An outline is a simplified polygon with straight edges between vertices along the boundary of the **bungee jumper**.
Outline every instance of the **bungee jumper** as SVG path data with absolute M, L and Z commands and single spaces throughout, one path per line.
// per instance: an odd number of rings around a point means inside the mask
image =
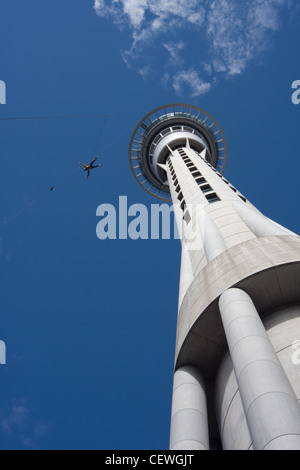
M 89 177 L 90 171 L 98 167 L 101 167 L 102 165 L 103 164 L 94 165 L 94 163 L 97 159 L 96 157 L 95 159 L 91 161 L 88 165 L 86 165 L 81 162 L 78 163 L 84 167 L 84 171 L 87 171 L 87 178 Z M 77 173 L 80 169 L 81 168 L 76 168 L 78 169 L 73 170 L 70 174 L 65 177 L 60 181 L 51 187 L 50 186 L 50 191 L 52 191 L 60 184 L 61 184 L 71 177 L 73 174 Z
M 93 165 L 94 163 L 97 159 L 96 157 L 95 159 L 91 161 L 88 165 L 86 165 L 80 162 L 78 163 L 80 164 L 84 167 L 84 171 L 85 171 L 89 172 L 87 174 L 87 178 L 89 177 L 90 171 L 98 167 L 99 167 L 103 166 L 101 164 L 95 165 Z
M 56 187 L 64 183 L 75 174 L 82 170 L 77 166 L 76 168 L 52 186 L 48 189 L 44 191 L 34 199 L 26 204 L 23 208 L 9 218 L 8 218 L 1 224 L 0 222 L 0 230 L 3 228 L 35 204 L 47 194 L 49 190 L 52 192 L 56 189 Z M 84 118 L 101 117 L 99 116 L 87 116 L 83 115 L 79 116 L 71 115 L 69 116 L 34 116 L 12 117 L 0 117 L 0 121 L 5 120 L 23 120 L 46 119 L 63 119 Z M 86 165 L 80 161 L 79 164 L 83 166 L 85 171 L 87 172 L 87 179 L 91 171 L 96 168 L 102 166 L 102 164 L 94 165 L 97 158 L 94 158 L 90 163 Z M 92 156 L 96 154 L 104 128 L 106 120 L 109 116 L 105 114 L 102 125 L 99 129 L 99 133 L 95 147 L 92 153 Z

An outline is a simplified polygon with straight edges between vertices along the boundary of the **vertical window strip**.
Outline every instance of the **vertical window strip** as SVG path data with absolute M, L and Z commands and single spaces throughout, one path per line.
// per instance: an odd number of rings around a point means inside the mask
M 186 166 L 191 173 L 195 180 L 199 186 L 200 189 L 205 196 L 209 204 L 210 203 L 217 202 L 221 200 L 218 196 L 207 182 L 206 180 L 198 169 L 194 164 L 192 161 L 185 152 L 181 149 L 183 151 L 179 152 L 183 159 Z M 213 168 L 208 162 L 207 162 L 209 166 Z

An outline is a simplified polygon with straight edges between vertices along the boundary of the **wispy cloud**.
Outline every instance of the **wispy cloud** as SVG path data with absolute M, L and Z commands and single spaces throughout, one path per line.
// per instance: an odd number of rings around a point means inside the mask
M 189 70 L 181 70 L 178 74 L 174 76 L 173 87 L 177 95 L 181 95 L 185 86 L 192 90 L 192 96 L 195 97 L 207 93 L 210 89 L 212 85 L 208 82 L 204 82 L 200 77 L 196 70 L 191 69 Z
M 32 410 L 27 400 L 23 399 L 16 399 L 12 400 L 9 406 L 0 410 L 0 429 L 2 433 L 13 438 L 25 447 L 32 449 L 38 447 L 39 441 L 48 431 L 48 426 L 44 423 L 34 421 L 32 417 Z
M 171 84 L 178 95 L 189 89 L 192 96 L 199 96 L 209 91 L 214 83 L 221 77 L 232 77 L 243 73 L 251 63 L 260 58 L 263 52 L 266 51 L 274 34 L 283 26 L 281 16 L 284 10 L 291 10 L 295 0 L 143 0 L 94 0 L 94 6 L 97 14 L 112 21 L 121 28 L 126 28 L 131 31 L 132 41 L 131 47 L 122 51 L 122 57 L 128 67 L 133 67 L 144 77 L 154 76 L 157 80 L 157 54 L 168 53 L 160 68 L 160 78 L 163 84 Z

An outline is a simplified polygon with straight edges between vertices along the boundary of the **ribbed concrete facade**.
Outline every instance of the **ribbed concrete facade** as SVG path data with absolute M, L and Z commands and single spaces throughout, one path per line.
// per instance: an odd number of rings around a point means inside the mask
M 169 190 L 182 236 L 182 255 L 179 300 L 170 445 L 171 450 L 219 449 L 230 450 L 263 450 L 300 449 L 300 353 L 298 362 L 297 343 L 300 339 L 300 237 L 265 217 L 235 188 L 216 169 L 217 164 L 208 141 L 186 130 L 183 126 L 172 130 L 172 120 L 168 113 L 167 124 L 171 132 L 161 132 L 161 118 L 158 123 L 160 127 L 155 135 L 155 123 L 151 127 L 150 138 L 154 135 L 158 143 L 152 153 L 151 162 L 156 168 L 156 175 Z M 150 130 L 145 128 L 146 139 Z

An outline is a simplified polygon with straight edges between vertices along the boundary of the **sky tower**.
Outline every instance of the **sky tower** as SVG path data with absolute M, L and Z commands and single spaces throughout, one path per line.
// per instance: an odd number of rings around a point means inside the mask
M 173 203 L 177 224 L 180 228 L 182 249 L 170 440 L 170 450 L 285 450 L 300 449 L 300 354 L 296 353 L 300 345 L 300 237 L 266 217 L 258 210 L 223 176 L 227 155 L 226 139 L 218 123 L 206 112 L 194 106 L 182 104 L 172 104 L 155 109 L 139 122 L 130 140 L 129 157 L 132 171 L 139 184 L 150 194 L 163 201 Z

